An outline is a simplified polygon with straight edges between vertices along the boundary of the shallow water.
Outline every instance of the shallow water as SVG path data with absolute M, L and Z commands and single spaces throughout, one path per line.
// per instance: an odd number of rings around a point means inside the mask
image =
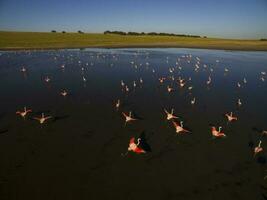
M 185 49 L 86 49 L 76 50 L 0 52 L 0 199 L 153 199 L 267 199 L 266 158 L 264 151 L 253 157 L 253 150 L 261 139 L 263 148 L 267 150 L 267 139 L 260 134 L 261 130 L 267 129 L 267 80 L 263 81 L 259 78 L 267 78 L 260 73 L 267 70 L 267 52 L 246 52 Z M 165 108 L 169 110 L 174 107 L 174 112 L 193 134 L 176 135 L 172 122 L 166 120 Z M 142 138 L 141 146 L 148 153 L 138 155 L 131 152 L 125 155 L 131 137 Z M 222 126 L 227 138 L 212 139 L 211 125 Z M 130 111 L 139 119 L 126 125 L 122 113 Z M 18 110 L 22 110 L 25 105 L 34 111 L 24 119 L 14 113 Z M 41 125 L 33 117 L 40 116 L 43 112 L 54 117 Z M 238 121 L 229 123 L 223 114 L 232 112 L 238 117 Z M 181 89 L 177 83 L 179 77 L 186 79 L 186 85 Z M 59 94 L 64 88 L 70 93 L 65 98 Z M 128 94 L 121 86 L 122 79 L 129 88 Z M 117 112 L 115 105 L 117 99 L 121 99 L 121 106 Z M 167 85 L 174 87 L 174 92 L 167 93 Z M 163 84 L 158 81 L 159 77 L 167 77 Z M 205 84 L 209 76 L 213 79 L 210 85 Z M 196 100 L 195 106 L 189 103 L 195 96 Z M 243 106 L 237 106 L 237 101 L 240 97 Z M 199 59 L 199 69 L 195 72 L 195 65 Z M 48 84 L 44 80 L 47 75 L 51 80 Z M 23 66 L 28 70 L 24 73 L 20 71 Z M 188 90 L 188 86 L 193 86 L 192 91 Z M 168 68 L 174 68 L 173 74 Z M 133 80 L 138 85 L 133 87 Z M 237 88 L 237 81 L 242 85 Z M 176 81 L 170 80 L 172 75 Z M 245 77 L 248 83 L 243 83 Z

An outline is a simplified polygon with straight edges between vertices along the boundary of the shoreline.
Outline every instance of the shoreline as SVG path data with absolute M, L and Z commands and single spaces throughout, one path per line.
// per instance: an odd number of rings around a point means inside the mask
M 248 51 L 255 52 L 267 52 L 267 47 L 266 49 L 248 48 L 241 48 L 243 47 L 237 48 L 239 47 L 235 48 L 228 47 L 230 48 L 220 47 L 212 47 L 196 46 L 176 45 L 167 45 L 161 44 L 163 45 L 156 45 L 153 44 L 149 45 L 108 45 L 90 46 L 79 46 L 81 47 L 76 46 L 56 47 L 16 47 L 4 48 L 0 48 L 0 51 L 4 52 L 11 51 L 34 51 L 59 50 L 64 50 L 71 49 L 75 50 L 80 49 L 98 49 L 96 48 L 105 49 L 124 49 L 145 48 L 152 48 L 150 49 L 157 48 L 163 48 L 161 49 L 168 48 L 178 48 L 195 49 L 212 50 L 231 51 L 235 51 L 250 52 Z
M 0 32 L 0 51 L 16 51 L 39 50 L 52 50 L 69 49 L 102 48 L 113 49 L 120 48 L 184 48 L 205 49 L 218 50 L 241 51 L 267 51 L 267 41 L 253 40 L 230 39 L 216 38 L 195 38 L 189 37 L 167 36 L 125 36 L 111 34 L 91 33 L 86 33 L 82 34 L 76 33 L 65 33 L 31 32 Z

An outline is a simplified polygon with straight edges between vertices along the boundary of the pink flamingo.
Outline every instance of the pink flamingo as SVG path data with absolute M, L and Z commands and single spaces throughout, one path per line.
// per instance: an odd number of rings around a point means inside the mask
M 222 132 L 221 131 L 222 127 L 220 125 L 218 132 L 216 128 L 216 127 L 212 126 L 211 129 L 211 131 L 213 136 L 218 138 L 222 137 L 226 137 L 226 135 Z
M 174 109 L 171 109 L 171 110 L 170 114 L 165 108 L 164 110 L 167 115 L 167 120 L 169 120 L 179 118 L 177 116 L 173 115 L 174 111 Z
M 122 114 L 125 118 L 125 126 L 127 122 L 138 120 L 134 118 L 133 119 L 132 115 L 131 111 L 130 111 L 128 116 L 126 113 L 122 112 Z
M 32 112 L 32 110 L 31 109 L 27 110 L 26 106 L 25 106 L 23 111 L 18 111 L 15 113 L 19 115 L 24 118 L 25 118 L 28 113 Z
M 120 106 L 120 99 L 118 99 L 115 105 L 116 109 L 118 110 Z
M 145 153 L 147 153 L 141 148 L 137 146 L 140 144 L 141 139 L 139 138 L 136 140 L 138 141 L 136 145 L 135 140 L 135 139 L 133 136 L 130 140 L 129 144 L 128 151 L 132 151 L 138 154 Z
M 230 114 L 226 113 L 225 115 L 227 118 L 229 122 L 236 121 L 237 121 L 238 118 L 233 116 L 233 115 L 232 111 Z
M 183 128 L 183 121 L 180 121 L 180 123 L 173 121 L 172 121 L 174 126 L 176 130 L 176 133 L 179 133 L 177 134 L 182 133 L 189 133 L 190 131 Z
M 257 145 L 254 149 L 254 158 L 256 155 L 257 154 L 262 151 L 263 151 L 263 148 L 261 146 L 262 141 L 260 139 L 258 146 Z
M 37 122 L 38 120 L 40 124 L 42 124 L 49 119 L 53 117 L 51 116 L 46 116 L 46 118 L 43 112 L 41 116 L 42 117 L 34 117 L 33 119 L 37 120 Z

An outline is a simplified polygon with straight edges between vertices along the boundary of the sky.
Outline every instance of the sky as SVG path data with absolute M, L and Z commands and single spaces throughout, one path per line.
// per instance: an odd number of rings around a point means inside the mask
M 267 38 L 267 0 L 168 0 L 71 0 L 0 0 L 0 30 L 13 31 L 26 31 L 49 32 L 52 30 L 72 32 L 79 30 L 86 32 L 98 33 L 107 30 L 112 30 L 144 32 L 161 32 L 196 35 L 212 37 L 229 38 L 249 38 L 254 39 Z

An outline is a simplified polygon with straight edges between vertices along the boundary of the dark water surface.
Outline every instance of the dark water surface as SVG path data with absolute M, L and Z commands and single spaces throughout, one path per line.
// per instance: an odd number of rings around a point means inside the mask
M 265 149 L 267 149 L 267 137 L 261 136 L 261 130 L 267 129 L 267 77 L 260 73 L 267 71 L 267 52 L 238 52 L 209 50 L 177 49 L 87 49 L 81 50 L 0 52 L 0 199 L 65 199 L 190 199 L 234 199 L 252 199 L 259 200 L 267 198 L 267 160 Z M 177 135 L 171 122 L 167 120 L 163 108 L 169 109 L 174 108 L 179 120 L 183 120 L 185 127 L 191 130 L 192 134 Z M 141 145 L 148 152 L 140 155 L 130 152 L 125 156 L 121 155 L 127 152 L 130 137 L 143 138 Z M 213 139 L 211 133 L 211 125 L 222 126 L 227 138 Z M 125 125 L 124 119 L 121 113 L 131 111 L 139 120 Z M 32 118 L 39 116 L 43 112 L 54 117 L 42 125 Z M 24 119 L 14 113 L 18 110 L 22 110 L 25 105 L 34 111 Z M 223 114 L 232 112 L 238 117 L 238 121 L 229 123 Z M 252 152 L 261 139 L 264 151 L 254 157 Z M 176 83 L 179 77 L 186 79 L 186 84 L 183 89 Z M 122 91 L 121 80 L 129 87 L 129 92 Z M 64 88 L 70 93 L 65 98 L 59 94 Z M 115 105 L 117 99 L 121 99 L 121 106 L 117 112 Z M 206 83 L 210 75 L 213 82 L 208 87 Z M 173 92 L 167 93 L 167 85 L 174 88 Z M 159 77 L 166 77 L 165 83 L 160 84 Z M 238 107 L 236 102 L 240 98 L 243 106 Z M 195 96 L 196 100 L 195 106 L 189 103 Z M 48 84 L 44 80 L 47 75 L 51 80 Z M 23 66 L 27 69 L 26 74 L 20 71 Z M 199 58 L 199 70 L 195 70 Z M 134 80 L 138 86 L 133 87 Z M 239 81 L 241 88 L 236 87 Z M 193 85 L 192 91 L 187 89 Z M 245 77 L 248 83 L 243 83 Z

